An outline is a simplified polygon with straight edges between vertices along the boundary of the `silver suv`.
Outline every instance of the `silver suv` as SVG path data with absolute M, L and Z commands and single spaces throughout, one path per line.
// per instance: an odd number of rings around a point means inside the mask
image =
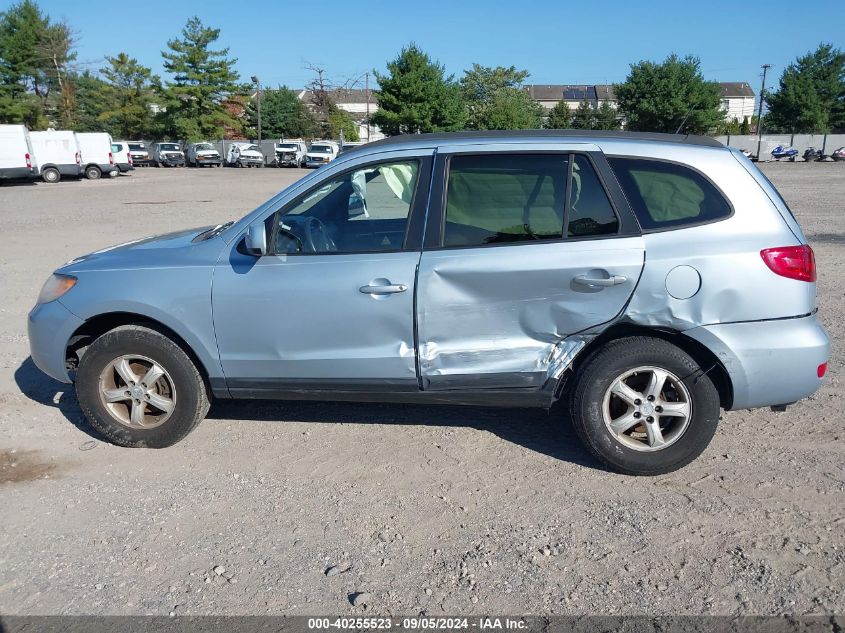
M 588 450 L 615 470 L 643 476 L 681 468 L 704 450 L 716 430 L 721 411 L 768 406 L 782 408 L 819 388 L 829 355 L 829 339 L 816 317 L 814 257 L 800 228 L 774 186 L 741 154 L 707 138 L 617 133 L 541 132 L 403 136 L 367 144 L 300 180 L 237 222 L 137 241 L 81 257 L 58 269 L 45 285 L 28 321 L 32 358 L 43 371 L 65 383 L 75 378 L 79 403 L 92 425 L 118 445 L 164 447 L 179 441 L 204 418 L 213 397 L 383 401 L 550 407 L 559 401 Z

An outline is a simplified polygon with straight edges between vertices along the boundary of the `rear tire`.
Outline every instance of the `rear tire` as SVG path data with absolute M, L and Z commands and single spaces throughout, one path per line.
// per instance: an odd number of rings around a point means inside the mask
M 114 329 L 97 338 L 83 354 L 76 377 L 76 389 L 80 405 L 91 425 L 116 445 L 128 447 L 163 448 L 175 444 L 191 432 L 205 417 L 210 405 L 204 381 L 195 365 L 183 349 L 162 333 L 143 325 L 126 325 Z
M 690 463 L 704 451 L 714 435 L 720 414 L 720 400 L 718 392 L 710 379 L 690 356 L 665 340 L 646 337 L 630 337 L 610 342 L 590 357 L 578 370 L 575 386 L 570 395 L 570 411 L 573 427 L 586 448 L 596 457 L 616 472 L 631 475 L 656 475 L 672 472 Z
M 86 177 L 90 180 L 96 180 L 101 178 L 102 173 L 99 167 L 93 165 L 86 168 L 85 173 Z
M 54 167 L 49 167 L 42 170 L 42 180 L 46 183 L 56 183 L 60 181 L 61 177 L 59 170 Z

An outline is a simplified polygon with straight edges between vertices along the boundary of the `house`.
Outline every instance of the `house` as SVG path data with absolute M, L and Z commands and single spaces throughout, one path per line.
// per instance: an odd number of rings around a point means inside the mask
M 546 111 L 550 110 L 561 100 L 565 101 L 571 110 L 577 109 L 578 105 L 585 100 L 597 107 L 604 101 L 608 101 L 615 108 L 617 103 L 613 85 L 608 84 L 594 85 L 552 85 L 530 84 L 524 86 L 530 97 L 541 105 Z
M 539 103 L 547 112 L 563 99 L 572 111 L 585 99 L 596 107 L 603 101 L 608 101 L 612 107 L 616 108 L 618 104 L 613 85 L 609 84 L 591 85 L 548 85 L 530 84 L 523 87 L 534 100 Z M 726 121 L 736 120 L 741 123 L 746 116 L 750 120 L 754 113 L 755 93 L 747 82 L 719 82 L 721 93 L 721 106 L 724 112 Z
M 330 91 L 330 97 L 338 108 L 348 112 L 357 125 L 360 140 L 366 142 L 380 140 L 386 136 L 373 124 L 367 125 L 367 121 L 378 109 L 377 101 L 373 90 L 353 88 L 338 88 Z M 313 93 L 308 90 L 301 90 L 298 94 L 300 100 L 309 105 L 313 105 Z
M 725 120 L 729 122 L 734 120 L 740 123 L 747 117 L 750 123 L 752 117 L 755 113 L 755 93 L 748 83 L 742 82 L 720 82 L 719 84 L 721 91 L 721 104 L 722 108 L 725 113 Z

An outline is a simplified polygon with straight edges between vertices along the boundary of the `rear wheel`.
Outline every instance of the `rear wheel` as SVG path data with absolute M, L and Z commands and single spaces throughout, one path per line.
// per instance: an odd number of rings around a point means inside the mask
M 585 445 L 595 456 L 616 471 L 632 475 L 655 475 L 671 472 L 685 466 L 703 452 L 714 435 L 720 414 L 719 395 L 711 380 L 688 354 L 665 340 L 644 337 L 632 337 L 613 341 L 589 358 L 579 371 L 575 387 L 570 396 L 570 410 L 574 428 Z
M 199 424 L 208 411 L 209 401 L 204 382 L 196 366 L 182 348 L 160 332 L 141 325 L 128 325 L 116 328 L 97 338 L 83 354 L 76 377 L 76 389 L 81 407 L 92 426 L 115 444 L 128 447 L 162 448 L 177 443 Z
M 102 173 L 99 167 L 93 165 L 86 168 L 85 174 L 88 179 L 95 180 L 101 177 Z
M 59 171 L 54 167 L 49 167 L 42 170 L 42 180 L 47 183 L 55 183 L 60 181 L 61 175 Z

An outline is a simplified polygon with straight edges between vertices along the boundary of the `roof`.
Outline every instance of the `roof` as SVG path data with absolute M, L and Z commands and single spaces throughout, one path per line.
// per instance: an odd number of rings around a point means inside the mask
M 586 99 L 590 101 L 616 100 L 613 84 L 587 85 L 583 84 L 579 85 L 555 84 L 551 85 L 529 84 L 523 87 L 533 99 L 540 101 L 558 101 L 562 99 L 570 101 L 582 101 Z
M 755 93 L 748 83 L 744 82 L 719 82 L 722 94 L 722 96 L 726 98 L 735 97 L 754 97 Z
M 400 135 L 368 143 L 362 148 L 384 147 L 411 145 L 418 146 L 427 144 L 481 141 L 499 142 L 504 140 L 529 141 L 540 139 L 583 141 L 609 139 L 636 142 L 644 141 L 695 145 L 699 146 L 724 148 L 723 144 L 712 138 L 704 136 L 639 132 L 579 130 L 509 130 L 505 131 L 465 131 L 461 132 L 407 135 Z
M 332 100 L 337 104 L 366 103 L 369 92 L 369 102 L 375 104 L 377 101 L 376 96 L 373 90 L 346 88 L 338 88 L 328 92 Z M 300 91 L 300 99 L 308 103 L 312 103 L 313 92 L 309 90 Z

